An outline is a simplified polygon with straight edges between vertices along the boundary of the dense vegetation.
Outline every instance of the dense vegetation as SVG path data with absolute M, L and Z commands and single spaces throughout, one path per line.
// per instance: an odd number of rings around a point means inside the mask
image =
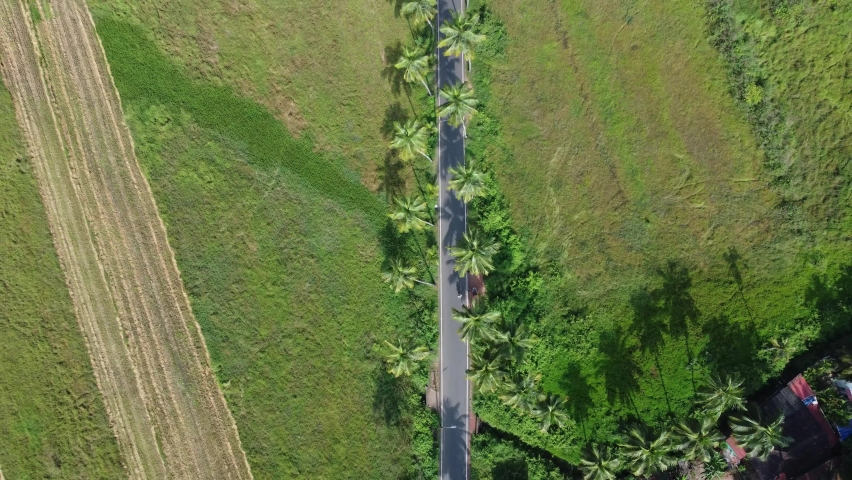
M 220 384 L 235 418 L 253 473 L 259 478 L 299 477 L 358 478 L 395 478 L 427 469 L 434 456 L 431 432 L 435 417 L 422 407 L 422 395 L 398 387 L 384 367 L 377 344 L 425 321 L 418 310 L 393 297 L 380 278 L 385 242 L 378 241 L 387 229 L 384 202 L 362 186 L 340 158 L 317 152 L 310 138 L 295 139 L 268 109 L 215 82 L 194 79 L 167 58 L 141 26 L 96 9 L 96 22 L 136 145 L 138 157 L 150 181 L 196 315 L 206 339 Z M 436 332 L 434 325 L 422 330 L 425 342 L 435 343 Z M 426 294 L 422 302 L 435 302 Z
M 497 0 L 486 2 L 496 14 L 484 9 L 486 44 L 478 52 L 472 76 L 481 105 L 470 129 L 469 157 L 489 171 L 490 195 L 473 204 L 482 225 L 504 245 L 488 284 L 489 296 L 507 318 L 524 320 L 540 340 L 527 357 L 528 370 L 541 372 L 544 390 L 564 395 L 574 423 L 549 434 L 540 434 L 537 422 L 501 404 L 495 395 L 476 398 L 476 411 L 488 422 L 576 462 L 581 446 L 592 440 L 611 441 L 627 420 L 640 421 L 657 428 L 689 413 L 698 389 L 716 371 L 741 373 L 750 392 L 781 370 L 797 352 L 846 328 L 844 316 L 849 306 L 844 223 L 806 204 L 817 198 L 842 218 L 843 175 L 806 168 L 809 188 L 793 195 L 795 167 L 779 175 L 757 118 L 747 112 L 755 106 L 755 87 L 750 100 L 727 95 L 736 78 L 725 69 L 735 57 L 718 58 L 714 13 L 687 1 L 659 5 L 606 2 L 568 2 L 548 8 Z M 819 3 L 800 10 L 797 19 L 826 23 L 815 32 L 834 32 L 850 14 L 840 6 Z M 843 112 L 841 101 L 828 102 L 802 129 L 829 128 L 820 119 Z M 754 43 L 735 35 L 735 52 L 753 60 L 756 54 L 743 48 Z M 790 155 L 809 155 L 790 140 L 785 147 Z M 815 40 L 796 29 L 802 49 Z M 764 58 L 762 68 L 791 71 Z M 821 40 L 844 47 L 836 32 Z M 834 134 L 844 139 L 843 121 Z
M 17 125 L 9 93 L 0 85 L 0 247 L 3 253 L 0 260 L 0 372 L 0 468 L 7 479 L 38 479 L 121 478 L 125 476 L 115 439 L 96 385 L 82 335 L 76 321 L 62 272 L 52 243 L 45 213 Z

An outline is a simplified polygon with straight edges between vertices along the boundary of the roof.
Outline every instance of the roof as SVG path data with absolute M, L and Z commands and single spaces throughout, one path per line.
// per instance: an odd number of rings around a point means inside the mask
M 799 375 L 761 406 L 761 413 L 768 419 L 773 419 L 781 415 L 785 417 L 783 428 L 784 435 L 793 439 L 791 446 L 773 451 L 765 462 L 755 459 L 750 462 L 762 480 L 790 480 L 800 478 L 808 478 L 808 474 L 833 459 L 837 454 L 838 437 L 826 419 L 813 397 L 814 393 L 803 377 Z

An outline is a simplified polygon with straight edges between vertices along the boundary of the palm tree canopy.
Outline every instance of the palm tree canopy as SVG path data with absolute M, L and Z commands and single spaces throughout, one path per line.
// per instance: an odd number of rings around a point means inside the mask
M 604 448 L 600 447 L 596 444 L 592 444 L 590 448 L 582 455 L 580 462 L 580 468 L 583 473 L 584 480 L 614 480 L 621 465 L 620 460 L 612 455 Z
M 486 179 L 485 174 L 476 168 L 472 161 L 457 168 L 450 168 L 449 171 L 452 177 L 448 185 L 448 189 L 456 191 L 456 196 L 466 203 L 468 203 L 476 197 L 485 195 L 487 191 Z
M 458 321 L 462 325 L 459 330 L 462 336 L 463 341 L 468 342 L 474 342 L 480 340 L 492 340 L 497 333 L 494 329 L 494 325 L 501 319 L 501 314 L 497 311 L 492 311 L 480 312 L 465 306 L 460 310 L 453 309 L 452 314 L 454 320 Z
M 504 370 L 504 360 L 492 350 L 487 350 L 482 354 L 471 354 L 470 367 L 466 372 L 468 377 L 476 386 L 479 392 L 493 392 L 502 384 L 502 380 L 506 374 Z
M 437 0 L 415 0 L 406 2 L 403 4 L 400 11 L 405 16 L 411 19 L 412 24 L 415 28 L 425 22 L 430 23 L 437 13 Z
M 439 92 L 439 96 L 446 101 L 438 108 L 438 116 L 441 118 L 447 118 L 450 124 L 455 127 L 458 127 L 464 123 L 467 117 L 477 113 L 476 107 L 479 101 L 474 97 L 473 88 L 466 84 L 458 83 L 454 85 L 445 85 Z
M 417 269 L 414 266 L 405 266 L 401 259 L 396 259 L 391 262 L 391 270 L 382 273 L 383 280 L 387 283 L 389 283 L 396 293 L 398 293 L 404 289 L 408 289 L 413 288 L 416 278 Z
M 705 411 L 709 414 L 713 414 L 718 418 L 726 411 L 732 409 L 744 411 L 746 408 L 743 395 L 744 391 L 742 386 L 743 382 L 741 379 L 734 377 L 727 377 L 723 380 L 717 377 L 710 380 L 704 391 L 699 392 L 699 401 Z
M 769 422 L 763 422 L 747 417 L 739 417 L 731 418 L 729 424 L 737 441 L 748 453 L 749 457 L 765 460 L 775 448 L 781 448 L 789 446 L 793 440 L 783 435 L 783 416 L 779 416 L 776 420 Z
M 699 420 L 690 419 L 678 425 L 674 433 L 674 449 L 682 451 L 687 458 L 704 462 L 708 461 L 714 453 L 714 449 L 724 440 L 724 436 L 719 431 L 716 427 L 714 418 L 707 416 Z
M 539 397 L 538 401 L 531 413 L 540 420 L 540 431 L 546 433 L 552 425 L 558 428 L 562 428 L 567 420 L 567 416 L 563 408 L 565 401 L 562 397 L 549 393 Z
M 464 55 L 470 60 L 474 59 L 474 49 L 486 39 L 485 35 L 477 34 L 474 30 L 479 21 L 478 14 L 469 15 L 467 12 L 458 13 L 454 12 L 453 17 L 445 21 L 440 30 L 444 37 L 438 44 L 438 48 L 445 48 L 444 56 L 457 56 Z
M 512 359 L 520 360 L 525 350 L 529 348 L 535 343 L 537 339 L 530 337 L 527 332 L 523 323 L 519 321 L 508 322 L 503 323 L 500 328 L 493 337 L 493 341 L 503 355 Z
M 418 155 L 422 155 L 431 161 L 431 159 L 426 153 L 429 134 L 429 127 L 416 120 L 410 120 L 403 125 L 398 122 L 394 122 L 394 138 L 390 144 L 390 148 L 397 149 L 400 157 L 403 161 L 410 162 Z
M 508 382 L 504 384 L 503 394 L 499 397 L 503 401 L 504 405 L 519 409 L 523 412 L 530 412 L 534 409 L 536 401 L 540 394 L 538 387 L 538 382 L 542 376 L 529 374 L 524 376 L 516 375 Z
M 402 54 L 394 66 L 398 69 L 403 71 L 403 79 L 409 83 L 421 82 L 429 89 L 425 82 L 427 76 L 430 71 L 430 63 L 432 59 L 431 55 L 426 53 L 423 48 L 419 47 L 410 48 L 404 45 Z
M 396 345 L 386 341 L 384 342 L 389 349 L 385 356 L 385 360 L 388 366 L 388 372 L 396 377 L 405 376 L 410 376 L 412 371 L 418 363 L 427 358 L 430 354 L 427 348 L 423 346 L 414 347 L 409 342 L 400 342 Z
M 391 213 L 387 216 L 397 222 L 398 229 L 402 234 L 413 230 L 420 231 L 427 225 L 432 226 L 432 224 L 424 219 L 427 214 L 427 207 L 425 201 L 419 197 L 412 198 L 408 197 L 394 199 L 398 207 Z
M 454 258 L 456 262 L 455 269 L 462 275 L 466 275 L 470 273 L 474 275 L 487 275 L 494 267 L 492 261 L 492 257 L 499 251 L 500 244 L 491 238 L 486 238 L 476 231 L 472 231 L 464 234 L 462 241 L 458 246 L 449 248 L 450 253 Z
M 668 432 L 664 432 L 654 440 L 644 431 L 634 427 L 628 432 L 627 439 L 621 446 L 623 455 L 626 459 L 635 476 L 648 476 L 664 471 L 677 464 L 677 459 L 672 452 L 671 437 Z

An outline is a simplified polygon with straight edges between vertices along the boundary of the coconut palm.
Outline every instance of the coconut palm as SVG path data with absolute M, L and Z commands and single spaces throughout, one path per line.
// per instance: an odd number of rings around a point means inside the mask
M 539 419 L 540 429 L 542 433 L 547 433 L 551 426 L 555 426 L 558 428 L 562 428 L 567 420 L 567 415 L 563 409 L 565 399 L 549 392 L 548 394 L 539 396 L 538 400 L 531 412 L 533 416 Z
M 427 207 L 425 201 L 419 197 L 404 197 L 394 199 L 398 207 L 391 213 L 387 216 L 397 222 L 398 230 L 402 233 L 406 233 L 412 230 L 419 231 L 427 225 L 434 227 L 432 223 L 423 218 L 427 213 Z
M 708 462 L 704 462 L 704 469 L 703 473 L 706 480 L 712 480 L 724 476 L 727 471 L 728 464 L 724 457 L 720 454 L 715 454 Z
M 584 480 L 614 480 L 621 465 L 620 460 L 616 457 L 612 456 L 604 447 L 600 447 L 596 444 L 592 444 L 581 456 L 580 465 Z
M 470 62 L 475 56 L 474 49 L 486 39 L 485 35 L 477 34 L 474 30 L 479 21 L 478 14 L 470 14 L 467 12 L 454 12 L 452 18 L 445 21 L 440 30 L 444 37 L 438 44 L 438 48 L 445 48 L 444 56 L 459 56 L 463 55 Z
M 449 252 L 454 258 L 456 262 L 455 270 L 462 275 L 466 275 L 470 273 L 474 275 L 487 275 L 493 268 L 492 257 L 499 251 L 500 244 L 491 238 L 485 238 L 477 230 L 465 233 L 462 240 L 458 246 L 449 248 Z
M 466 306 L 461 310 L 453 309 L 452 314 L 453 319 L 457 321 L 462 325 L 458 332 L 462 335 L 462 340 L 466 342 L 474 342 L 480 340 L 492 340 L 497 333 L 494 329 L 494 325 L 502 318 L 500 312 L 496 311 L 479 312 Z
M 487 190 L 485 174 L 476 168 L 473 162 L 470 162 L 466 165 L 462 165 L 457 168 L 450 168 L 449 171 L 452 177 L 447 188 L 456 192 L 456 196 L 466 203 L 469 203 L 473 198 L 485 195 Z
M 404 46 L 402 54 L 394 66 L 398 69 L 403 71 L 403 78 L 406 82 L 411 83 L 421 82 L 431 97 L 431 91 L 426 81 L 426 77 L 430 71 L 431 55 L 425 53 L 424 49 L 420 47 L 409 48 Z
M 729 424 L 738 444 L 748 452 L 748 457 L 766 460 L 774 449 L 789 446 L 793 440 L 783 435 L 783 428 L 784 416 L 779 416 L 776 420 L 769 422 L 763 422 L 747 417 L 739 417 L 731 418 Z
M 714 418 L 710 416 L 706 416 L 698 420 L 692 419 L 680 423 L 675 429 L 673 441 L 675 450 L 679 450 L 683 452 L 686 458 L 703 462 L 707 462 L 711 458 L 719 444 L 725 439 L 716 427 Z
M 404 289 L 409 289 L 413 288 L 415 283 L 418 283 L 434 287 L 434 284 L 422 281 L 417 278 L 417 269 L 413 266 L 406 266 L 401 259 L 396 259 L 391 261 L 390 270 L 382 273 L 383 280 L 391 286 L 397 294 Z
M 427 358 L 430 354 L 427 348 L 422 346 L 414 347 L 408 342 L 400 342 L 396 345 L 385 340 L 385 343 L 389 349 L 385 356 L 385 360 L 388 366 L 388 372 L 396 377 L 405 376 L 410 376 L 413 368 L 415 368 L 418 363 Z
M 398 122 L 394 122 L 394 138 L 390 144 L 390 148 L 398 149 L 400 159 L 407 162 L 412 161 L 418 154 L 421 155 L 431 162 L 431 157 L 426 153 L 429 134 L 429 127 L 416 120 L 410 120 L 403 125 Z
M 502 379 L 506 376 L 504 360 L 497 352 L 489 349 L 481 354 L 472 353 L 469 368 L 466 372 L 468 377 L 476 386 L 479 392 L 493 392 L 499 388 L 502 383 Z
M 439 96 L 445 101 L 438 109 L 438 116 L 441 118 L 446 118 L 451 125 L 455 127 L 461 127 L 464 135 L 466 138 L 466 132 L 465 123 L 468 117 L 477 113 L 476 107 L 479 101 L 474 97 L 473 90 L 468 84 L 457 83 L 454 85 L 445 85 L 439 92 Z
M 720 377 L 716 377 L 709 380 L 705 390 L 699 393 L 699 402 L 703 409 L 707 414 L 711 414 L 718 418 L 726 411 L 732 409 L 746 411 L 745 402 L 743 396 L 742 380 L 736 377 L 726 377 L 723 381 Z
M 662 472 L 676 465 L 678 460 L 672 453 L 671 437 L 668 432 L 664 432 L 655 439 L 649 437 L 646 431 L 638 428 L 631 428 L 628 433 L 625 442 L 621 445 L 621 453 L 635 476 L 642 477 L 648 477 L 656 473 Z
M 535 343 L 536 339 L 529 336 L 522 322 L 517 321 L 506 322 L 501 325 L 499 330 L 493 336 L 493 343 L 503 355 L 507 358 L 518 360 L 523 356 L 524 351 Z
M 405 16 L 410 19 L 413 26 L 416 27 L 422 24 L 423 22 L 427 22 L 434 31 L 434 25 L 430 22 L 437 15 L 437 0 L 415 0 L 403 3 L 400 11 Z
M 523 412 L 531 412 L 534 408 L 539 395 L 538 382 L 542 376 L 528 373 L 526 376 L 516 375 L 509 381 L 504 383 L 503 388 L 503 393 L 499 396 L 504 405 L 516 408 Z

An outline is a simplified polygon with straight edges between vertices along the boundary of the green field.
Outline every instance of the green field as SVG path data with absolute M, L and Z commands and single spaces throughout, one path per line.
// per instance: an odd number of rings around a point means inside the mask
M 223 391 L 233 413 L 254 475 L 258 478 L 397 478 L 434 468 L 433 416 L 421 404 L 422 393 L 391 378 L 384 370 L 376 343 L 414 332 L 422 344 L 433 345 L 438 335 L 431 314 L 425 318 L 401 296 L 394 296 L 381 279 L 384 248 L 394 248 L 395 243 L 379 241 L 386 236 L 385 201 L 362 186 L 360 173 L 348 166 L 359 165 L 365 173 L 373 166 L 346 149 L 322 148 L 307 134 L 296 140 L 272 110 L 244 96 L 228 77 L 195 68 L 189 51 L 160 45 L 149 29 L 123 13 L 119 5 L 94 4 L 95 19 L 133 136 L 139 160 L 152 186 L 196 316 L 202 328 Z M 318 134 L 330 124 L 307 117 L 306 132 Z M 385 140 L 372 142 L 369 148 L 385 151 Z M 378 68 L 373 72 L 378 83 L 389 89 Z M 255 37 L 251 48 L 272 48 Z M 419 300 L 434 305 L 434 295 L 427 292 Z M 374 138 L 382 136 L 378 126 L 370 119 Z M 259 20 L 275 11 L 254 12 Z M 323 88 L 334 90 L 335 84 L 323 84 Z M 373 91 L 375 103 L 382 96 Z
M 849 54 L 852 10 L 839 2 L 793 2 L 772 12 L 755 2 L 540 1 L 495 0 L 473 3 L 488 6 L 486 32 L 491 37 L 475 61 L 473 79 L 484 107 L 471 128 L 470 155 L 491 169 L 505 204 L 491 199 L 476 206 L 484 226 L 508 244 L 488 282 L 490 294 L 509 317 L 523 317 L 541 339 L 527 359 L 527 368 L 542 373 L 545 390 L 566 394 L 573 425 L 549 436 L 537 432 L 534 422 L 504 408 L 492 397 L 477 398 L 476 411 L 489 423 L 575 462 L 581 445 L 593 440 L 606 441 L 631 418 L 657 426 L 689 412 L 695 390 L 712 372 L 740 373 L 753 391 L 806 347 L 848 327 L 850 230 L 848 215 L 850 139 Z M 714 4 L 723 4 L 730 38 L 718 39 L 719 19 L 709 13 Z M 768 351 L 770 338 L 788 342 L 786 352 Z
M 51 239 L 46 216 L 16 122 L 11 99 L 7 90 L 0 83 L 0 245 L 4 254 L 0 257 L 0 344 L 0 467 L 6 479 L 100 479 L 125 477 L 117 445 L 96 385 L 84 341 L 74 315 L 63 275 Z

